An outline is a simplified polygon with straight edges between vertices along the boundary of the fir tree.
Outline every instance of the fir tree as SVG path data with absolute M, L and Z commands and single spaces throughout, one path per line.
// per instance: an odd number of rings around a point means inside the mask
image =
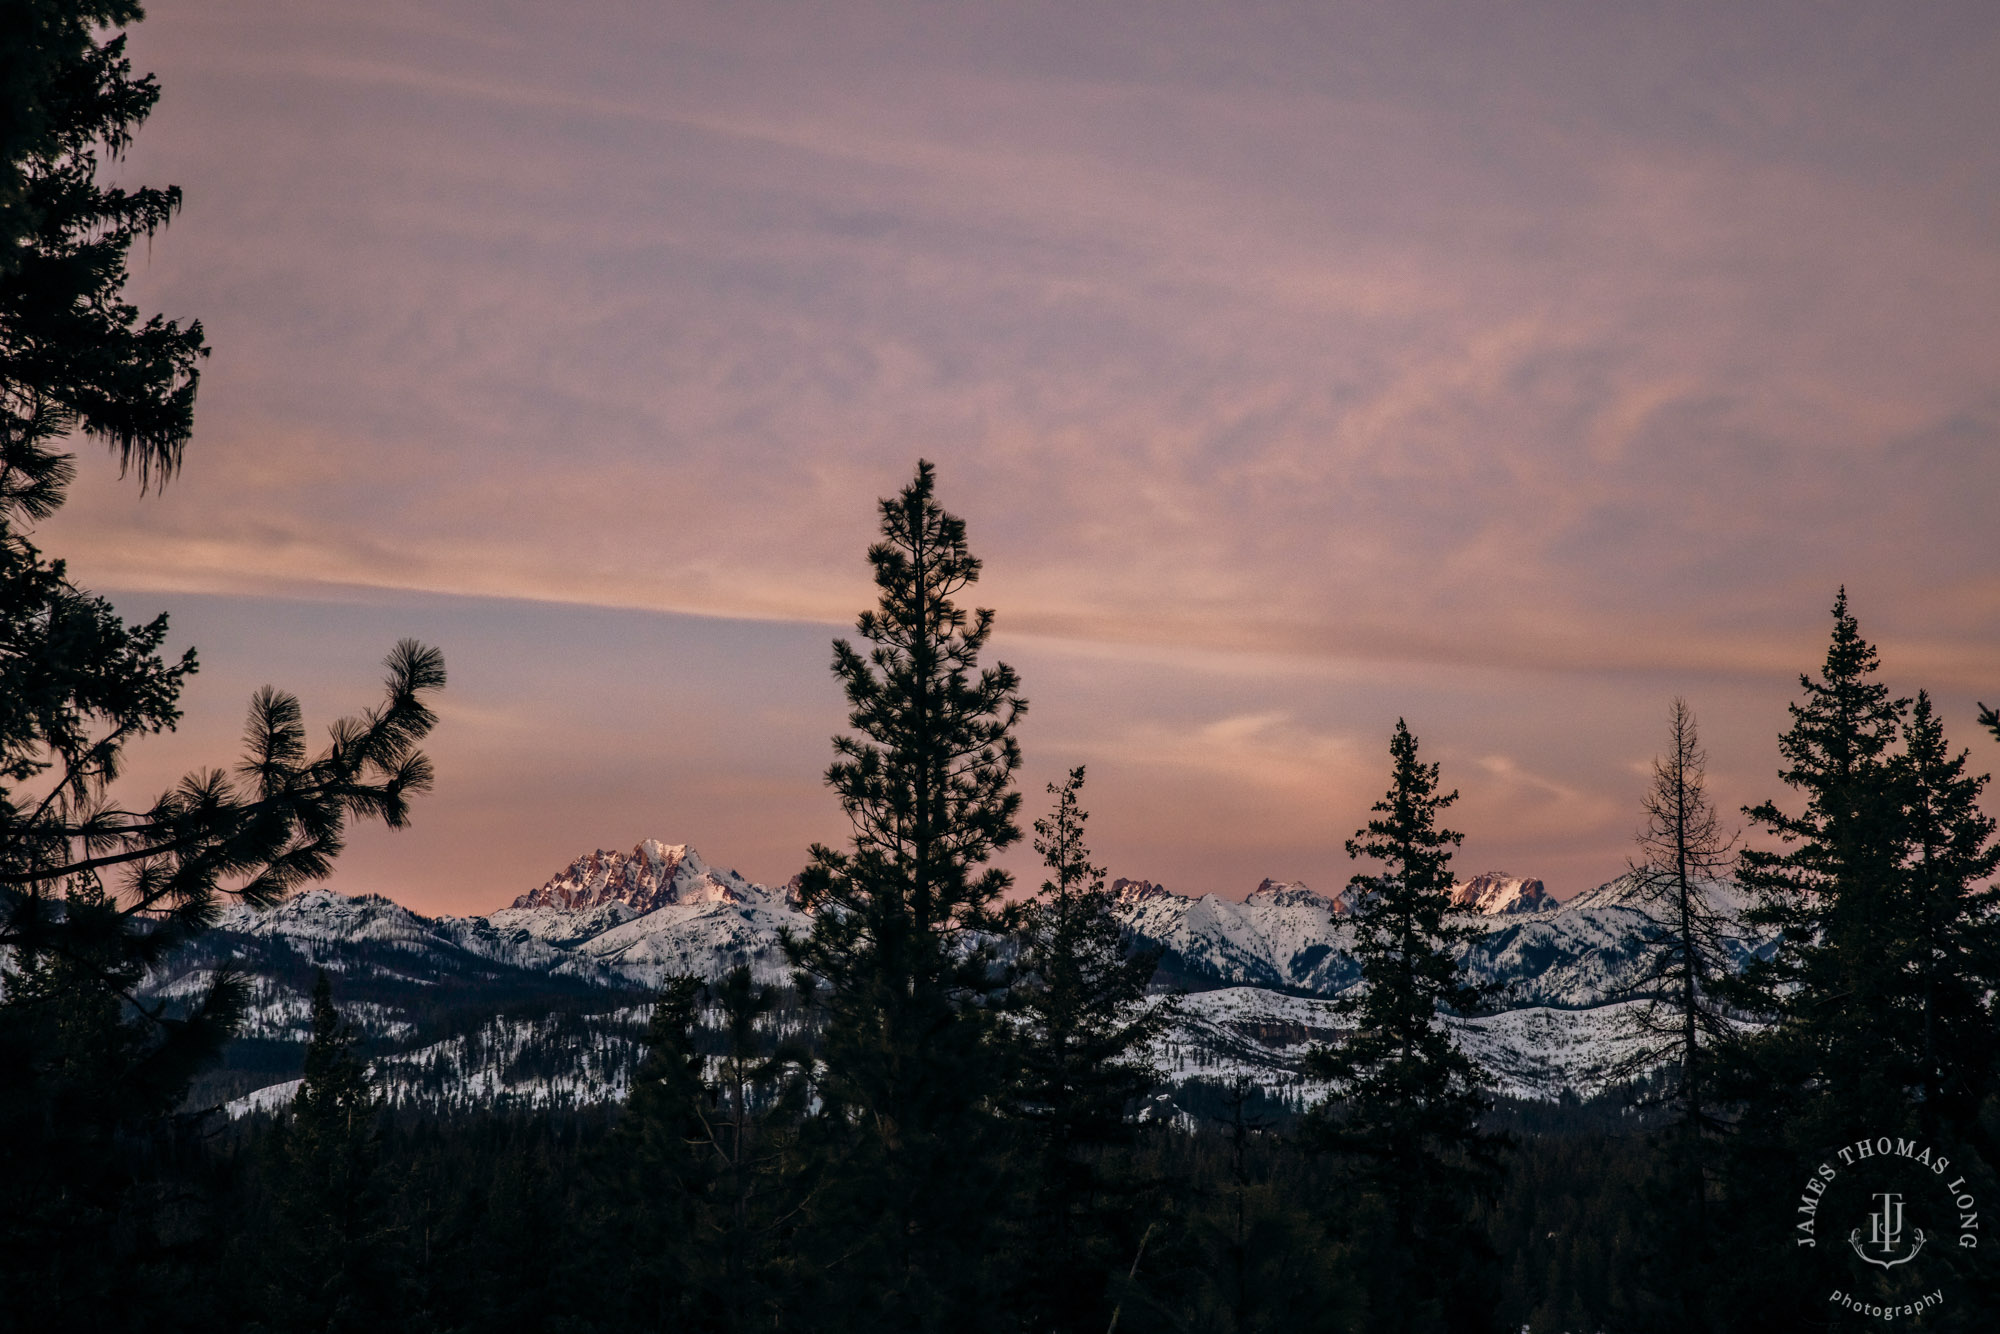
M 1906 933 L 1904 797 L 1895 748 L 1908 706 L 1876 678 L 1879 655 L 1860 634 L 1842 589 L 1833 608 L 1834 630 L 1818 680 L 1801 675 L 1802 700 L 1790 706 L 1792 725 L 1780 739 L 1781 779 L 1805 799 L 1797 815 L 1768 800 L 1745 812 L 1784 849 L 1750 846 L 1739 853 L 1739 880 L 1754 897 L 1744 920 L 1779 933 L 1771 955 L 1751 961 L 1730 993 L 1736 1002 L 1779 1021 L 1744 1049 L 1758 1070 L 1749 1088 L 1753 1118 L 1836 1143 L 1849 1128 L 1899 1125 L 1907 1110 L 1906 1093 L 1918 1078 L 1903 1036 L 1912 1018 L 1891 944 Z
M 994 1004 L 1006 981 L 984 942 L 1007 925 L 1000 898 L 1010 879 L 987 858 L 1018 839 L 1015 724 L 1025 708 L 1012 668 L 978 666 L 994 621 L 990 610 L 967 613 L 953 600 L 979 576 L 961 521 L 936 504 L 933 467 L 925 461 L 901 495 L 881 502 L 882 539 L 868 551 L 881 601 L 857 621 L 867 653 L 837 640 L 833 665 L 847 696 L 854 735 L 837 737 L 828 776 L 853 827 L 850 852 L 815 845 L 800 891 L 816 915 L 811 936 L 787 942 L 804 994 L 820 994 L 826 1009 L 819 1126 L 834 1176 L 815 1203 L 815 1223 L 826 1280 L 841 1293 L 824 1310 L 872 1330 L 988 1328 L 996 1322 L 990 1245 L 1000 1201 L 995 1112 L 1005 1079 L 992 1036 Z
M 1444 1018 L 1476 1010 L 1483 993 L 1464 979 L 1455 949 L 1479 934 L 1468 909 L 1455 902 L 1449 861 L 1463 835 L 1439 826 L 1439 816 L 1458 796 L 1440 790 L 1438 765 L 1419 761 L 1417 740 L 1400 718 L 1391 740 L 1392 782 L 1367 825 L 1345 844 L 1349 857 L 1379 862 L 1379 871 L 1354 875 L 1347 893 L 1360 983 L 1335 1003 L 1354 1028 L 1339 1045 L 1310 1054 L 1308 1072 L 1334 1083 L 1333 1095 L 1313 1110 L 1307 1133 L 1341 1157 L 1358 1192 L 1334 1222 L 1357 1245 L 1372 1327 L 1403 1330 L 1478 1328 L 1488 1309 L 1476 1289 L 1486 1245 L 1471 1220 L 1473 1206 L 1494 1180 L 1497 1146 L 1478 1126 L 1489 1105 L 1482 1072 L 1455 1044 Z
M 274 1229 L 267 1246 L 266 1326 L 280 1331 L 381 1330 L 401 1305 L 393 1271 L 387 1262 L 389 1225 L 385 1187 L 379 1168 L 382 1104 L 357 1049 L 358 1038 L 334 1008 L 327 974 L 318 971 L 311 1000 L 311 1029 L 301 1082 L 288 1113 L 273 1125 L 267 1149 L 272 1166 Z
M 152 76 L 133 76 L 122 33 L 98 36 L 137 21 L 143 13 L 134 0 L 10 0 L 0 16 L 0 298 L 0 510 L 11 522 L 44 520 L 59 507 L 75 468 L 59 442 L 76 430 L 107 443 L 143 483 L 163 482 L 175 472 L 191 430 L 200 359 L 207 354 L 199 321 L 183 325 L 156 315 L 144 321 L 123 296 L 131 244 L 164 228 L 181 205 L 178 187 L 111 188 L 96 180 L 101 159 L 118 160 L 157 101 L 160 89 Z
M 1159 1083 L 1160 1073 L 1144 1059 L 1144 1049 L 1171 1016 L 1167 1003 L 1148 1005 L 1146 995 L 1158 952 L 1129 952 L 1101 868 L 1091 865 L 1083 835 L 1088 814 L 1079 803 L 1085 770 L 1079 767 L 1047 790 L 1058 798 L 1052 814 L 1035 822 L 1035 848 L 1051 872 L 1025 919 L 1019 959 L 1016 1114 L 1024 1121 L 1036 1180 L 1019 1271 L 1021 1310 L 1033 1329 L 1100 1329 L 1105 1321 L 1105 1284 L 1133 1243 L 1118 1223 L 1131 1215 L 1132 1192 L 1111 1182 L 1106 1151 L 1129 1137 L 1131 1106 Z
M 1929 1135 L 1945 1129 L 1976 1144 L 1991 1164 L 2000 1169 L 2000 1155 L 1981 1124 L 1980 1112 L 2000 1079 L 2000 1029 L 1996 1029 L 1995 992 L 2000 986 L 2000 884 L 1992 880 L 2000 864 L 2000 845 L 1994 842 L 1995 821 L 1981 810 L 1980 798 L 1989 778 L 1966 773 L 1967 753 L 1952 755 L 1927 693 L 1919 692 L 1904 732 L 1904 748 L 1897 770 L 1903 788 L 1906 828 L 1906 937 L 1896 951 L 1918 1024 L 1904 1039 L 1917 1048 L 1919 1123 Z
M 1937 1139 L 1943 1155 L 1968 1167 L 1967 1141 L 1993 1164 L 1991 1141 L 1978 1116 L 1993 1081 L 1992 990 L 2000 978 L 1993 951 L 1992 890 L 1976 883 L 1993 872 L 1992 825 L 1976 806 L 1984 780 L 1964 774 L 1964 755 L 1951 756 L 1927 696 L 1913 709 L 1874 678 L 1880 662 L 1849 613 L 1844 591 L 1835 603 L 1833 636 L 1818 680 L 1802 678 L 1804 698 L 1791 707 L 1792 725 L 1779 741 L 1787 766 L 1780 776 L 1804 798 L 1798 815 L 1767 802 L 1748 812 L 1781 846 L 1743 850 L 1738 876 L 1757 896 L 1745 919 L 1780 931 L 1770 958 L 1753 960 L 1729 992 L 1770 1020 L 1729 1047 L 1729 1088 L 1740 1108 L 1728 1166 L 1732 1208 L 1718 1245 L 1735 1257 L 1717 1299 L 1754 1321 L 1816 1302 L 1814 1289 L 1838 1274 L 1830 1247 L 1779 1263 L 1792 1230 L 1814 1225 L 1788 1215 L 1784 1186 L 1837 1146 L 1860 1136 L 1922 1132 Z M 1771 1265 L 1745 1262 L 1762 1251 Z

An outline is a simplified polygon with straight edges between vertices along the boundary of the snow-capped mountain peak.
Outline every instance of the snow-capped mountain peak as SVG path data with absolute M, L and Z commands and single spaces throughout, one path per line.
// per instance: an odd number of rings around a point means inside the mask
M 593 851 L 505 909 L 480 917 L 425 917 L 388 900 L 311 889 L 268 911 L 231 907 L 208 936 L 145 981 L 145 994 L 162 999 L 193 995 L 218 966 L 245 972 L 255 983 L 246 1036 L 302 1043 L 309 1003 L 299 981 L 308 963 L 325 968 L 368 997 L 344 1003 L 373 1041 L 389 1044 L 382 1063 L 397 1101 L 444 1100 L 452 1105 L 577 1105 L 622 1095 L 638 1052 L 642 994 L 675 975 L 717 976 L 744 965 L 762 982 L 786 982 L 791 972 L 783 937 L 812 929 L 793 885 L 769 890 L 706 863 L 690 846 L 647 840 L 627 852 Z M 1245 1070 L 1279 1088 L 1298 1089 L 1298 1054 L 1339 1027 L 1332 999 L 1359 979 L 1351 911 L 1300 882 L 1265 879 L 1245 898 L 1182 895 L 1140 878 L 1113 881 L 1120 924 L 1134 944 L 1156 952 L 1165 981 L 1190 992 L 1162 1051 L 1170 1082 Z M 1639 873 L 1631 873 L 1556 905 L 1539 880 L 1487 873 L 1454 885 L 1457 898 L 1480 914 L 1478 933 L 1458 949 L 1463 968 L 1477 981 L 1504 984 L 1516 1010 L 1455 1023 L 1455 1037 L 1516 1096 L 1553 1097 L 1565 1086 L 1589 1092 L 1611 1077 L 1623 1028 L 1614 999 L 1629 994 L 1657 900 Z M 1736 966 L 1769 946 L 1756 932 L 1726 924 L 1725 941 Z M 1704 883 L 1701 890 L 1726 923 L 1741 911 L 1742 893 L 1734 884 Z M 476 1034 L 451 1028 L 471 996 L 491 1002 L 496 1017 Z M 564 1004 L 531 1021 L 501 1011 L 544 997 Z M 291 1093 L 282 1083 L 242 1102 L 241 1110 L 279 1105 Z M 545 1056 L 556 1074 L 517 1076 L 523 1050 Z M 574 1006 L 596 997 L 608 1009 L 576 1016 Z
M 1245 903 L 1268 904 L 1278 907 L 1301 907 L 1318 909 L 1331 914 L 1339 910 L 1335 901 L 1317 893 L 1301 881 L 1280 882 L 1266 877 L 1246 898 Z
M 647 839 L 627 854 L 600 849 L 580 858 L 538 888 L 514 900 L 513 909 L 554 908 L 569 910 L 598 908 L 617 901 L 641 914 L 672 904 L 732 903 L 763 896 L 738 873 L 711 868 L 691 846 Z
M 1164 886 L 1142 879 L 1129 879 L 1121 877 L 1113 880 L 1110 887 L 1115 898 L 1122 904 L 1132 904 L 1160 898 L 1175 897 Z
M 1488 872 L 1454 884 L 1454 901 L 1470 908 L 1482 915 L 1493 916 L 1508 914 L 1537 912 L 1555 906 L 1547 894 L 1543 882 L 1539 879 L 1515 877 L 1499 872 Z

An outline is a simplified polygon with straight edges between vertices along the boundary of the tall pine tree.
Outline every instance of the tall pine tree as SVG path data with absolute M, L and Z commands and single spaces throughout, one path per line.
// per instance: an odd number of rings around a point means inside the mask
M 1995 823 L 1979 803 L 1989 778 L 1966 773 L 1967 753 L 1952 754 L 1927 693 L 1919 692 L 1904 732 L 1904 749 L 1896 770 L 1903 787 L 1906 828 L 1904 937 L 1897 950 L 1907 995 L 1904 1002 L 1918 1022 L 1903 1037 L 1915 1049 L 1920 1126 L 1930 1135 L 1944 1130 L 1978 1147 L 1991 1165 L 2000 1169 L 2000 1155 L 1980 1113 L 2000 1085 L 2000 1028 L 1994 997 L 2000 990 L 2000 884 L 1992 880 L 2000 864 L 2000 844 L 1994 841 Z
M 1732 1202 L 1721 1243 L 1734 1258 L 1717 1300 L 1753 1322 L 1789 1317 L 1817 1305 L 1839 1259 L 1824 1236 L 1813 1250 L 1795 1244 L 1818 1220 L 1791 1216 L 1786 1185 L 1843 1145 L 1865 1136 L 1921 1134 L 1963 1169 L 1973 1165 L 1968 1143 L 1993 1167 L 1992 1142 L 1979 1117 L 1994 1079 L 1991 995 L 1999 980 L 1992 925 L 1992 824 L 1977 807 L 1984 780 L 1966 775 L 1963 754 L 1952 756 L 1928 698 L 1898 700 L 1877 678 L 1879 655 L 1860 634 L 1843 589 L 1833 607 L 1833 632 L 1818 679 L 1801 677 L 1802 699 L 1791 706 L 1792 725 L 1781 737 L 1782 779 L 1803 798 L 1797 814 L 1769 801 L 1747 812 L 1777 843 L 1742 850 L 1738 878 L 1756 895 L 1746 920 L 1779 932 L 1770 957 L 1751 961 L 1729 994 L 1769 1022 L 1730 1045 L 1726 1076 L 1740 1112 L 1730 1147 L 1729 1186 Z M 1969 1172 L 1980 1190 L 1992 1178 Z
M 1731 994 L 1743 1007 L 1779 1020 L 1745 1047 L 1759 1073 L 1750 1084 L 1751 1120 L 1833 1144 L 1871 1130 L 1903 1124 L 1917 1073 L 1905 1039 L 1912 1017 L 1892 943 L 1907 934 L 1905 793 L 1895 749 L 1908 706 L 1876 678 L 1880 657 L 1861 635 L 1842 588 L 1833 607 L 1833 633 L 1818 679 L 1800 676 L 1803 698 L 1789 707 L 1793 725 L 1780 737 L 1781 779 L 1804 799 L 1796 814 L 1769 800 L 1745 811 L 1779 846 L 1745 846 L 1739 857 L 1739 880 L 1753 898 L 1744 920 L 1778 934 L 1774 951 L 1749 963 Z
M 964 523 L 936 504 L 934 468 L 923 461 L 909 487 L 881 504 L 881 540 L 868 551 L 881 601 L 857 621 L 867 652 L 837 640 L 833 665 L 847 695 L 854 734 L 835 737 L 836 759 L 826 775 L 853 827 L 851 851 L 814 846 L 800 892 L 816 915 L 811 935 L 788 943 L 803 993 L 821 995 L 826 1011 L 819 1125 L 831 1178 L 815 1200 L 816 1255 L 832 1292 L 820 1314 L 874 1330 L 991 1328 L 999 1322 L 991 1248 L 1002 1201 L 996 1113 L 1006 1077 L 992 1032 L 1005 977 L 986 942 L 1008 924 L 1000 897 L 1010 878 L 987 859 L 1020 837 L 1013 777 L 1021 758 L 1012 730 L 1026 707 L 1011 667 L 978 665 L 994 624 L 990 610 L 965 611 L 954 600 L 979 577 L 980 563 L 967 548 Z
M 1400 718 L 1391 739 L 1392 782 L 1367 825 L 1345 844 L 1350 857 L 1378 862 L 1379 870 L 1352 877 L 1347 900 L 1361 982 L 1336 1002 L 1337 1011 L 1355 1026 L 1339 1045 L 1313 1052 L 1308 1071 L 1335 1084 L 1332 1096 L 1312 1110 L 1307 1134 L 1342 1159 L 1355 1194 L 1342 1198 L 1332 1225 L 1361 1258 L 1356 1279 L 1366 1288 L 1369 1327 L 1407 1331 L 1477 1329 L 1491 1318 L 1484 1282 L 1488 1247 L 1472 1219 L 1474 1206 L 1495 1180 L 1498 1145 L 1478 1124 L 1489 1103 L 1481 1070 L 1455 1045 L 1445 1019 L 1478 1009 L 1484 994 L 1464 978 L 1456 949 L 1479 935 L 1468 908 L 1456 903 L 1450 860 L 1463 835 L 1440 826 L 1438 817 L 1458 796 L 1440 789 L 1438 765 L 1420 762 L 1417 740 Z
M 1023 1123 L 1033 1181 L 1025 1244 L 1018 1249 L 1019 1306 L 1031 1329 L 1098 1331 L 1107 1320 L 1106 1283 L 1140 1243 L 1132 1228 L 1138 1209 L 1132 1183 L 1114 1181 L 1107 1154 L 1130 1136 L 1132 1106 L 1160 1082 L 1160 1073 L 1145 1060 L 1145 1046 L 1170 1019 L 1170 1002 L 1148 1003 L 1146 992 L 1157 963 L 1157 951 L 1129 951 L 1102 868 L 1091 865 L 1083 834 L 1088 815 L 1079 802 L 1085 771 L 1079 766 L 1047 790 L 1057 798 L 1053 812 L 1036 822 L 1034 846 L 1050 872 L 1024 919 L 1015 1002 L 1016 1115 Z

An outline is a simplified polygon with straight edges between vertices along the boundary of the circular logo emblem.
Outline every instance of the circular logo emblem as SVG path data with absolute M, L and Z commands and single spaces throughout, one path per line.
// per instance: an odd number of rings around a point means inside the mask
M 1954 1168 L 1951 1157 L 1918 1138 L 1879 1135 L 1842 1146 L 1817 1165 L 1802 1186 L 1797 1208 L 1794 1240 L 1799 1249 L 1812 1251 L 1834 1283 L 1825 1300 L 1837 1309 L 1873 1319 L 1896 1321 L 1925 1315 L 1945 1305 L 1956 1260 L 1950 1253 L 1977 1250 L 1982 1230 L 1977 1201 L 1964 1173 Z

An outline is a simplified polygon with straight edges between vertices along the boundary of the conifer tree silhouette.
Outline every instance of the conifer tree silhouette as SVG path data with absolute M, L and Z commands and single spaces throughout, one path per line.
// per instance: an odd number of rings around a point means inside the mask
M 1016 1068 L 1015 1115 L 1025 1123 L 1028 1233 L 1018 1251 L 1018 1307 L 1033 1328 L 1101 1330 L 1106 1320 L 1106 1281 L 1139 1242 L 1128 1226 L 1139 1202 L 1135 1183 L 1114 1181 L 1106 1153 L 1129 1136 L 1131 1108 L 1162 1079 L 1145 1058 L 1145 1045 L 1164 1028 L 1172 1013 L 1169 1000 L 1149 1005 L 1145 994 L 1157 964 L 1157 951 L 1129 951 L 1102 868 L 1091 865 L 1083 833 L 1088 814 L 1080 804 L 1085 769 L 1078 766 L 1062 784 L 1049 783 L 1055 809 L 1035 823 L 1035 844 L 1049 872 L 1022 925 L 1012 1053 Z
M 1492 1315 L 1479 1290 L 1491 1255 L 1471 1216 L 1474 1204 L 1496 1179 L 1498 1143 L 1478 1126 L 1489 1103 L 1484 1072 L 1456 1046 L 1444 1019 L 1476 1011 L 1484 993 L 1465 979 L 1455 948 L 1478 936 L 1469 909 L 1456 903 L 1450 860 L 1463 835 L 1440 826 L 1440 815 L 1458 796 L 1440 789 L 1438 765 L 1420 762 L 1417 739 L 1399 718 L 1391 740 L 1391 784 L 1368 823 L 1345 844 L 1350 857 L 1375 861 L 1380 870 L 1355 874 L 1346 895 L 1361 983 L 1336 1001 L 1336 1010 L 1355 1026 L 1340 1044 L 1318 1049 L 1307 1058 L 1310 1073 L 1334 1083 L 1334 1093 L 1312 1110 L 1307 1131 L 1311 1140 L 1336 1154 L 1354 1191 L 1342 1200 L 1344 1216 L 1332 1220 L 1363 1257 L 1358 1274 L 1367 1289 L 1370 1327 L 1401 1330 L 1457 1330 L 1481 1327 Z
M 991 1032 L 1007 979 L 989 944 L 1011 921 L 1000 899 L 1010 877 L 986 861 L 1020 837 L 1013 777 L 1021 758 L 1012 730 L 1026 707 L 1011 667 L 979 665 L 994 622 L 990 610 L 965 611 L 954 600 L 977 579 L 981 565 L 967 547 L 964 522 L 937 505 L 933 465 L 922 461 L 912 483 L 880 506 L 882 539 L 868 550 L 881 600 L 856 623 L 866 651 L 836 640 L 833 667 L 848 697 L 852 734 L 836 737 L 828 777 L 852 826 L 849 851 L 814 845 L 800 893 L 816 914 L 811 935 L 787 942 L 802 994 L 818 994 L 825 1008 L 820 1128 L 833 1165 L 815 1208 L 820 1261 L 842 1296 L 824 1314 L 872 1330 L 990 1328 L 1000 1319 L 991 1242 L 1003 1202 L 997 1113 L 1006 1073 Z
M 150 1142 L 163 1139 L 192 1072 L 230 1036 L 245 996 L 229 968 L 213 969 L 206 990 L 161 1005 L 140 1004 L 133 989 L 145 970 L 212 923 L 227 901 L 266 906 L 329 871 L 353 819 L 405 825 L 411 796 L 429 788 L 433 771 L 417 745 L 435 723 L 428 697 L 445 683 L 440 654 L 408 640 L 390 654 L 386 698 L 375 708 L 335 723 L 323 748 L 310 748 L 297 699 L 268 687 L 252 698 L 242 760 L 230 769 L 199 769 L 156 797 L 134 801 L 117 790 L 128 743 L 178 724 L 180 691 L 197 666 L 194 652 L 165 657 L 166 617 L 131 626 L 34 544 L 34 529 L 61 508 L 76 467 L 65 447 L 78 436 L 106 444 L 145 494 L 177 475 L 190 437 L 205 336 L 200 324 L 142 315 L 124 296 L 131 246 L 165 227 L 181 205 L 177 188 L 104 186 L 98 169 L 122 156 L 160 95 L 154 78 L 133 74 L 121 28 L 142 17 L 133 0 L 14 0 L 0 7 L 0 559 L 0 945 L 33 971 L 0 994 L 0 1291 L 39 1289 L 33 1196 L 117 1212 L 124 1221 L 100 1256 L 105 1274 L 136 1276 L 159 1213 L 141 1189 Z M 114 1127 L 123 1151 L 86 1160 L 56 1147 L 86 1125 L 62 1114 L 79 1072 L 65 1037 L 85 1021 L 97 1031 L 98 1126 Z M 117 1328 L 116 1292 L 98 1291 L 99 1328 Z M 0 1329 L 22 1306 L 0 1302 Z

